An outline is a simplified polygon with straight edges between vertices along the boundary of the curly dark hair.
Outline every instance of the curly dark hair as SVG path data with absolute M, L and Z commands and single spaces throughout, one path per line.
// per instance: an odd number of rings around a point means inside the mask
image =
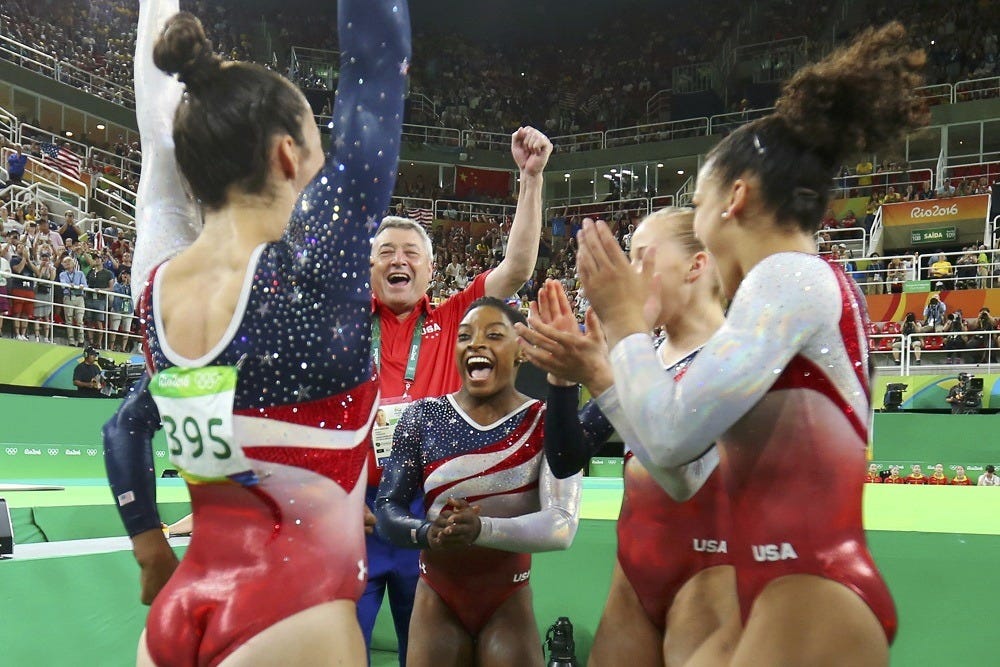
M 929 116 L 926 105 L 915 89 L 924 83 L 921 73 L 926 57 L 922 50 L 910 48 L 905 28 L 896 21 L 880 28 L 870 28 L 857 37 L 853 43 L 800 70 L 787 83 L 773 113 L 740 128 L 717 145 L 709 155 L 713 170 L 725 185 L 749 174 L 760 180 L 763 202 L 781 222 L 812 233 L 817 230 L 828 203 L 832 180 L 843 161 L 858 152 L 873 152 L 894 143 L 911 131 L 927 123 Z

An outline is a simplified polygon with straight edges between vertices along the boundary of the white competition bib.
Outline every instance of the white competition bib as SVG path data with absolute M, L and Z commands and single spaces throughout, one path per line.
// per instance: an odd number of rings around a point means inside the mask
M 233 418 L 237 369 L 231 366 L 209 366 L 204 368 L 185 369 L 174 367 L 155 374 L 150 381 L 149 390 L 158 408 L 167 439 L 169 459 L 178 469 L 184 478 L 194 482 L 210 482 L 231 480 L 246 484 L 256 482 L 251 465 L 234 439 Z
M 411 400 L 406 396 L 392 399 L 384 399 L 380 401 L 372 431 L 372 440 L 377 466 L 380 468 L 384 467 L 385 463 L 391 455 L 395 428 L 404 411 L 411 404 Z

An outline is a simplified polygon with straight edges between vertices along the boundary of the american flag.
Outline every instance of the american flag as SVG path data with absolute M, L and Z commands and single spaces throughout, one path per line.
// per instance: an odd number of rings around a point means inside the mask
M 43 142 L 40 146 L 43 157 L 43 163 L 53 169 L 65 175 L 76 179 L 80 179 L 81 169 L 81 159 L 68 148 L 51 143 Z
M 408 212 L 409 217 L 425 226 L 430 226 L 433 222 L 433 213 L 431 209 L 421 208 L 409 209 Z
M 102 230 L 99 226 L 96 233 L 94 236 L 93 243 L 93 247 L 96 252 L 101 253 L 104 251 L 106 245 L 104 235 Z

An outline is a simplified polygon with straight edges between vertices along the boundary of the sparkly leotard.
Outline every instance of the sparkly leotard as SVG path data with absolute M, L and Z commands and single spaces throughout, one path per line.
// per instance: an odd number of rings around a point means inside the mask
M 531 552 L 568 548 L 577 528 L 581 488 L 579 475 L 559 481 L 551 472 L 543 457 L 543 425 L 546 405 L 531 399 L 509 415 L 488 426 L 478 425 L 461 409 L 452 394 L 441 398 L 419 400 L 406 410 L 395 432 L 393 451 L 384 471 L 376 504 L 380 530 L 396 545 L 420 548 L 428 524 L 408 511 L 411 500 L 423 491 L 428 522 L 436 518 L 450 498 L 463 498 L 481 507 L 482 530 L 472 547 L 454 550 L 424 550 L 421 555 L 421 577 L 453 612 L 474 638 L 503 602 L 519 589 L 529 583 Z
M 846 585 L 870 606 L 891 642 L 897 625 L 893 602 L 867 548 L 861 517 L 862 477 L 855 472 L 864 467 L 869 413 L 868 355 L 865 343 L 863 298 L 841 270 L 812 255 L 780 252 L 763 260 L 746 275 L 734 298 L 724 327 L 707 343 L 679 382 L 658 369 L 651 338 L 640 333 L 624 338 L 611 352 L 616 391 L 636 439 L 629 441 L 637 458 L 649 469 L 670 469 L 688 462 L 714 440 L 720 449 L 720 470 L 730 505 L 732 528 L 728 551 L 736 572 L 742 613 L 745 621 L 757 596 L 771 581 L 789 574 L 812 574 Z
M 365 580 L 363 537 L 364 466 L 378 392 L 369 357 L 370 340 L 369 239 L 388 204 L 397 166 L 404 89 L 409 51 L 409 24 L 406 3 L 393 0 L 342 0 L 337 4 L 342 62 L 334 115 L 336 137 L 323 169 L 301 195 L 282 240 L 257 247 L 250 258 L 240 298 L 230 326 L 220 342 L 200 359 L 187 359 L 169 348 L 158 306 L 162 282 L 154 270 L 142 302 L 149 366 L 157 372 L 172 367 L 239 366 L 233 411 L 234 442 L 253 466 L 247 483 L 189 483 L 197 530 L 181 565 L 153 603 L 147 623 L 147 645 L 158 665 L 215 665 L 255 634 L 284 618 L 315 605 L 338 599 L 358 599 Z

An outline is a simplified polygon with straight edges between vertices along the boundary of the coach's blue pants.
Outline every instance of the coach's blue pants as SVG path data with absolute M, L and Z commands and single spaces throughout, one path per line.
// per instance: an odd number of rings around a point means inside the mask
M 368 569 L 368 578 L 365 590 L 357 606 L 359 621 L 369 652 L 374 625 L 387 588 L 390 606 L 398 641 L 400 666 L 405 667 L 409 624 L 414 602 L 415 591 L 419 575 L 419 550 L 395 547 L 374 534 L 366 537 Z M 423 498 L 414 499 L 411 509 L 417 516 L 423 516 Z M 369 487 L 366 494 L 366 503 L 372 509 L 377 488 Z

